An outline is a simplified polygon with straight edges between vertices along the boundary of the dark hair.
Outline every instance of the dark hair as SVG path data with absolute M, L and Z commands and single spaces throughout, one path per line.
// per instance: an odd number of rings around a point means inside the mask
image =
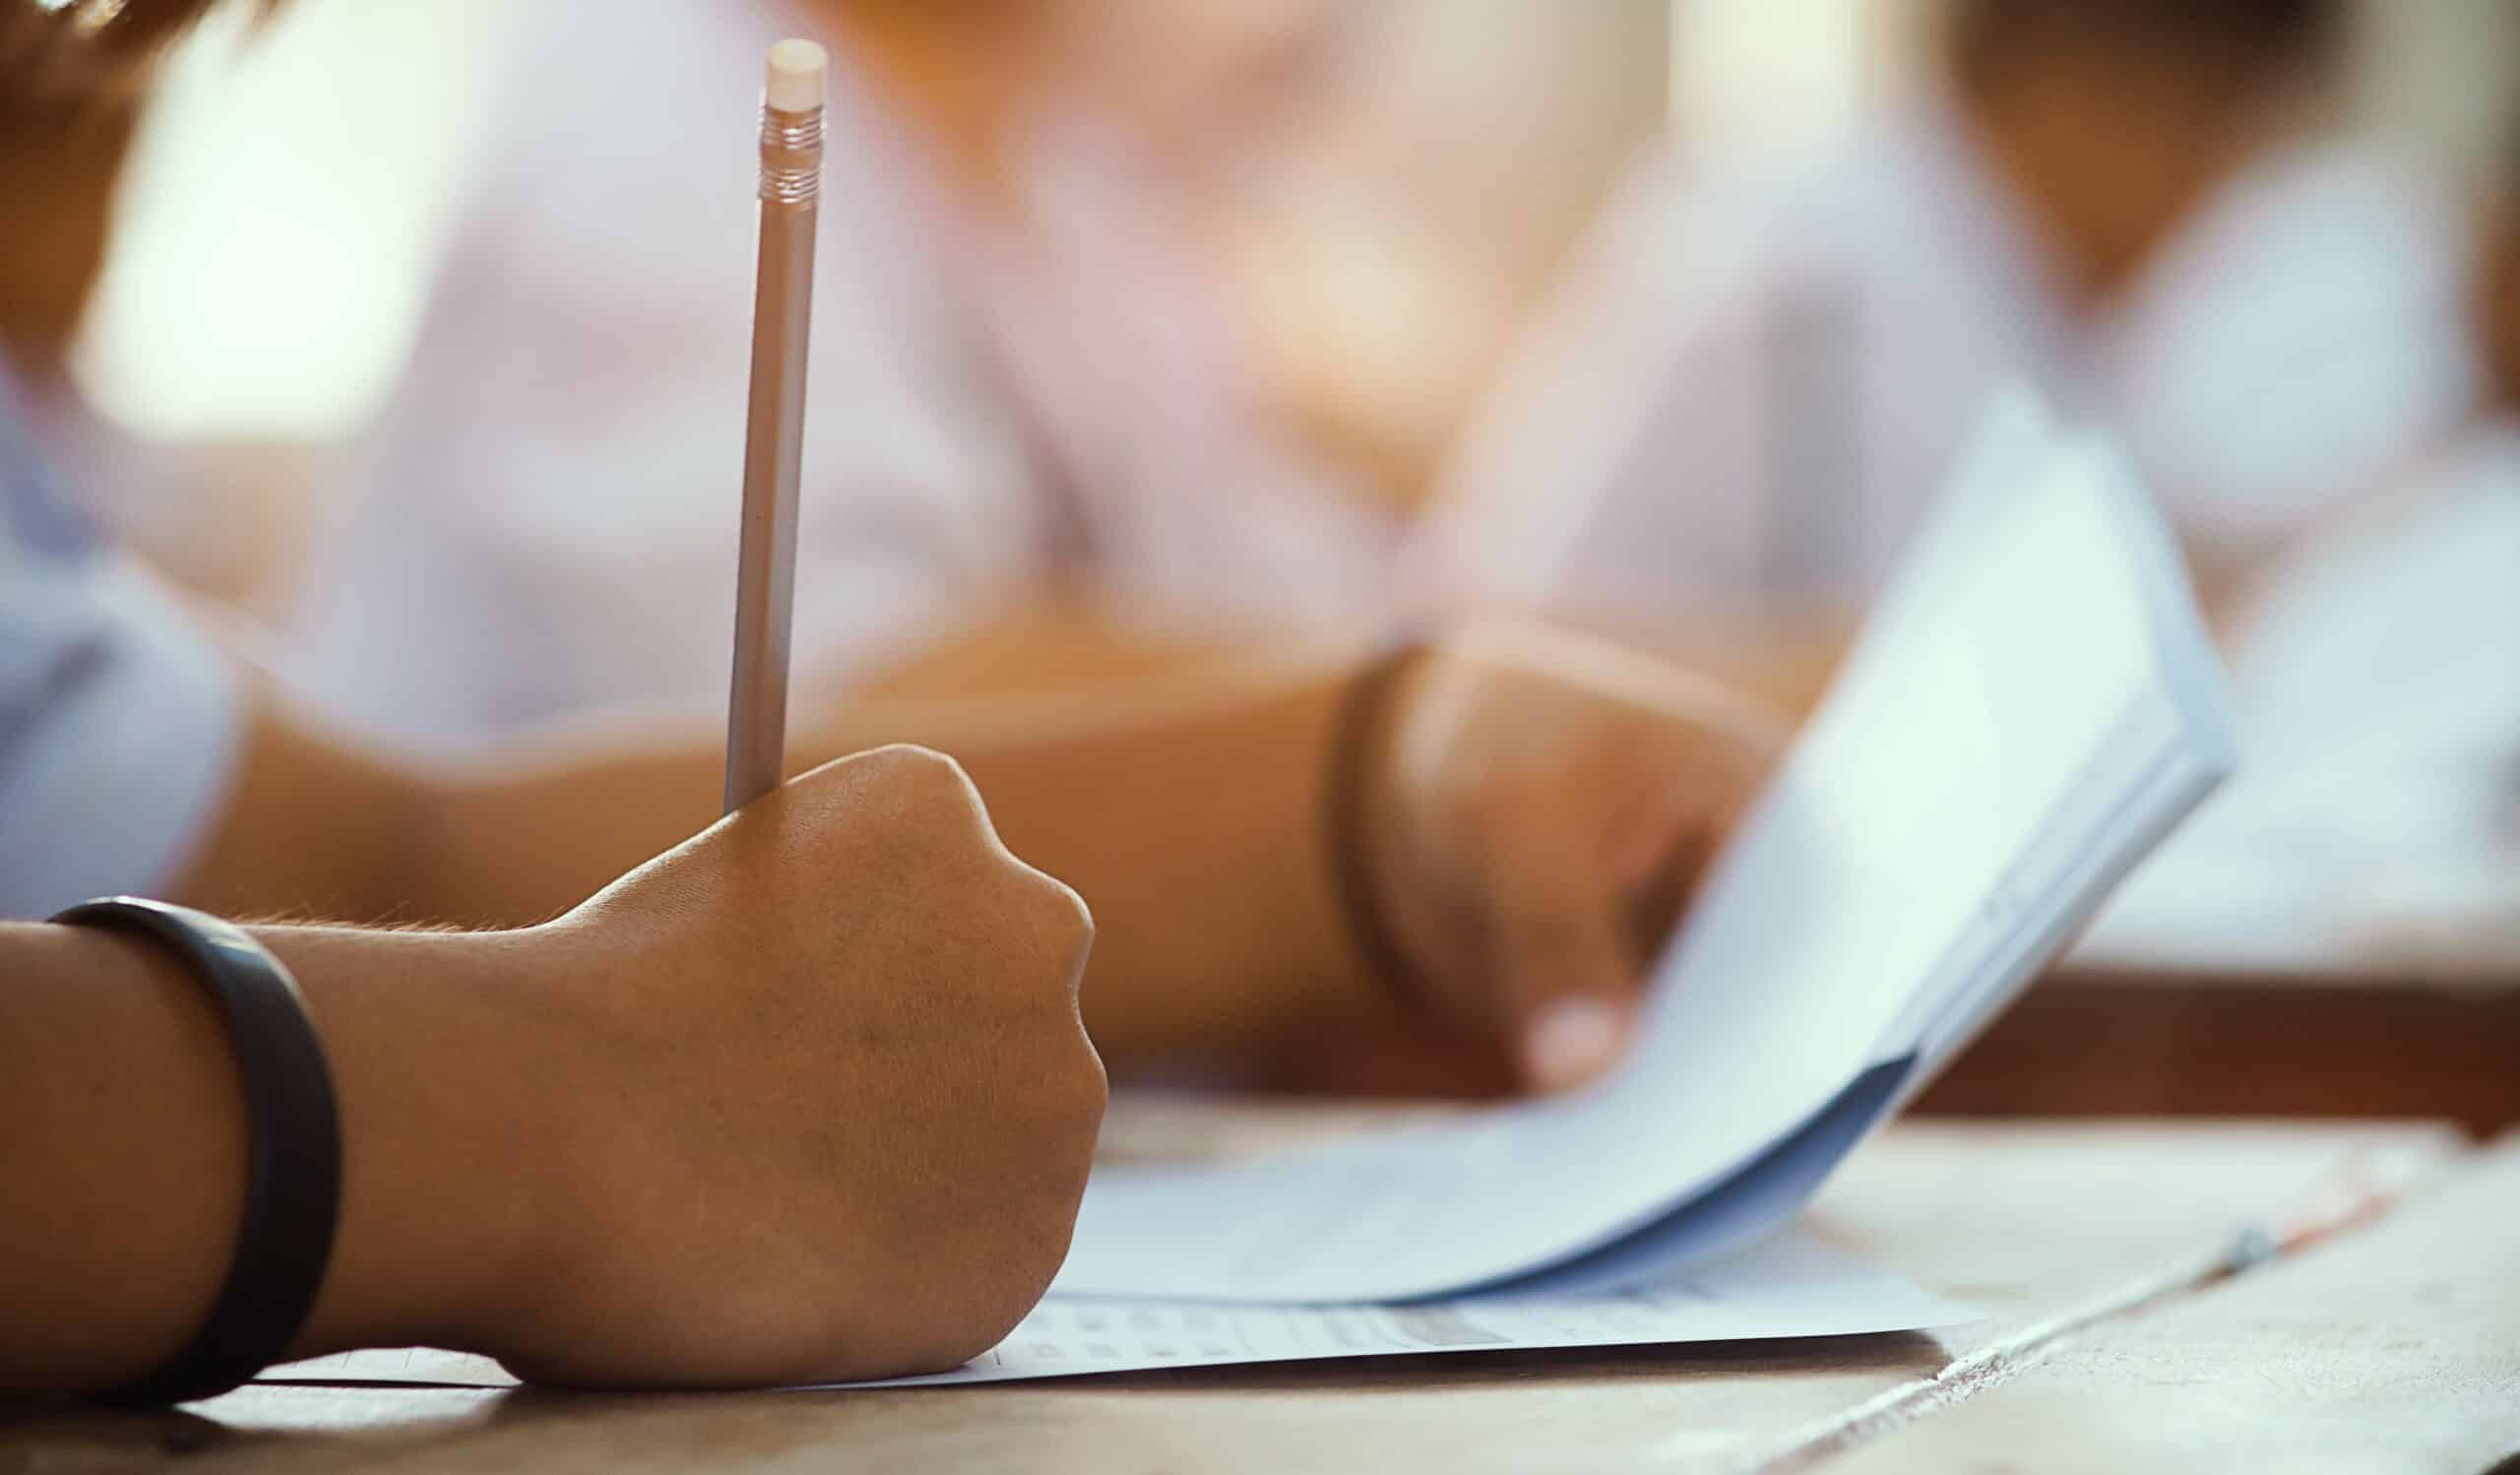
M 1954 60 L 1966 76 L 1992 59 L 2059 42 L 2107 44 L 2200 60 L 2257 75 L 2323 71 L 2337 60 L 2346 44 L 2351 27 L 2349 0 L 1953 0 L 1949 32 Z
M 0 111 L 28 111 L 76 106 L 127 95 L 143 83 L 148 65 L 162 49 L 222 0 L 0 0 Z M 235 0 L 258 9 L 267 8 L 265 0 Z

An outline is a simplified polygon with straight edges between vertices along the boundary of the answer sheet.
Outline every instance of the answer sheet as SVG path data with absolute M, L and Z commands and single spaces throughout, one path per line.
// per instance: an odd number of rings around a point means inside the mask
M 1614 1295 L 1497 1297 L 1390 1306 L 1277 1306 L 1053 1298 L 1038 1307 L 998 1348 L 957 1371 L 871 1383 L 816 1385 L 834 1388 L 960 1385 L 1151 1370 L 1400 1355 L 1726 1342 L 1922 1330 L 1975 1320 L 1977 1314 L 1806 1237 L 1785 1236 L 1691 1268 L 1687 1274 Z M 497 1387 L 516 1381 L 490 1359 L 431 1349 L 381 1349 L 309 1360 L 271 1370 L 262 1381 L 407 1383 Z

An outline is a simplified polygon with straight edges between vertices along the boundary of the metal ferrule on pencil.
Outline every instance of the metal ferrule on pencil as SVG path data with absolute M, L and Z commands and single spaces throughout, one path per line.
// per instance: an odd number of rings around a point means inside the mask
M 785 112 L 765 106 L 762 111 L 759 197 L 764 203 L 786 206 L 803 206 L 815 202 L 819 197 L 825 134 L 825 114 L 823 108 L 801 113 Z

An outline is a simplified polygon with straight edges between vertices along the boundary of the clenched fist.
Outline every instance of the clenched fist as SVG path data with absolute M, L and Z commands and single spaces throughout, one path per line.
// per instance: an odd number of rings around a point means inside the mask
M 1032 1307 L 1064 1257 L 1104 1102 L 1104 1073 L 1080 1022 L 1076 995 L 1094 926 L 1078 896 L 1003 849 L 977 795 L 954 761 L 919 748 L 889 747 L 829 763 L 641 867 L 556 922 L 518 935 L 542 983 L 535 1013 L 535 1115 L 515 1129 L 547 1137 L 534 1262 L 521 1305 L 481 1338 L 522 1377 L 578 1383 L 732 1385 L 875 1376 L 953 1366 L 991 1346 Z

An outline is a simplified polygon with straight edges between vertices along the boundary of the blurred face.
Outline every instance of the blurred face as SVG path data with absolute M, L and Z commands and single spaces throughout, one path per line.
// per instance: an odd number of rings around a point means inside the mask
M 2213 189 L 2271 139 L 2289 92 L 2278 77 L 2205 56 L 2183 58 L 2120 44 L 2060 39 L 2042 47 L 2021 44 L 1983 60 L 1960 88 L 1963 108 L 1995 162 L 2045 231 L 2082 298 L 2103 299 L 2127 285 L 2153 253 Z

